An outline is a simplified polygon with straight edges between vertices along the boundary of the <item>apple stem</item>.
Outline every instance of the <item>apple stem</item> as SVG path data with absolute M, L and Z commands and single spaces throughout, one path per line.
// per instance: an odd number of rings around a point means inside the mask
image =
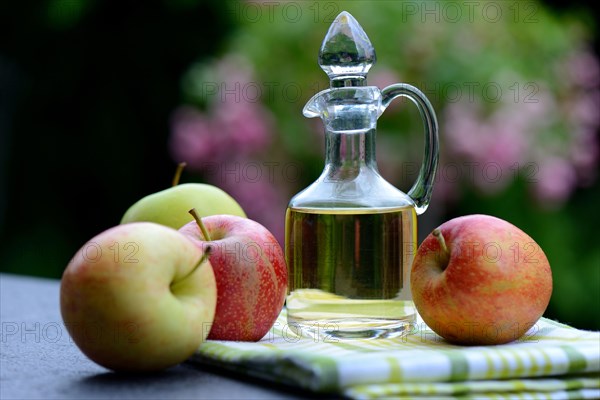
M 439 243 L 442 250 L 443 255 L 446 260 L 449 258 L 450 253 L 445 241 L 445 240 L 440 229 L 438 228 L 437 228 L 433 230 L 432 234 L 435 236 Z
M 201 231 L 204 237 L 205 241 L 211 241 L 211 239 L 207 229 L 201 219 L 198 215 L 195 208 L 192 208 L 189 212 L 193 217 Z
M 178 185 L 183 171 L 187 164 L 186 162 L 180 162 L 177 167 L 172 181 L 172 187 L 174 187 Z
M 212 251 L 212 247 L 209 245 L 204 248 L 202 257 L 201 257 L 199 261 L 190 272 L 183 277 L 174 282 L 170 285 L 172 287 L 185 280 L 189 277 L 209 258 L 210 254 Z

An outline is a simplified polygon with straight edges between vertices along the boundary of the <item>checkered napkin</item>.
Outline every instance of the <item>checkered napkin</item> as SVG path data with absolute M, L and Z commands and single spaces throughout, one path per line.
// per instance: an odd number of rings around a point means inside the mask
M 356 399 L 397 398 L 434 399 L 455 398 L 500 399 L 525 398 L 546 399 L 581 398 L 600 399 L 600 332 L 583 331 L 543 318 L 519 340 L 505 345 L 470 347 L 451 345 L 438 336 L 420 320 L 407 336 L 391 339 L 359 339 L 351 340 L 315 339 L 296 336 L 287 326 L 285 309 L 270 332 L 258 343 L 215 341 L 204 342 L 190 362 L 214 365 L 241 373 L 308 389 L 316 392 L 335 393 Z

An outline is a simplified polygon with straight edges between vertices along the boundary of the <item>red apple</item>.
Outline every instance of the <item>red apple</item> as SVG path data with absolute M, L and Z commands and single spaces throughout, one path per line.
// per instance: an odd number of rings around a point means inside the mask
M 548 260 L 539 245 L 529 236 L 517 227 L 502 219 L 485 215 L 469 215 L 450 220 L 433 231 L 420 245 L 413 263 L 411 274 L 411 287 L 415 306 L 426 324 L 437 333 L 449 341 L 459 344 L 502 344 L 518 339 L 533 326 L 542 315 L 548 305 L 552 291 L 552 276 Z
M 190 212 L 196 220 L 183 226 L 179 231 L 189 237 L 201 248 L 211 247 L 209 259 L 214 271 L 217 284 L 217 304 L 215 318 L 207 339 L 242 341 L 257 341 L 264 337 L 273 325 L 282 309 L 287 291 L 287 270 L 284 255 L 280 245 L 271 233 L 259 223 L 249 219 L 230 215 L 217 215 L 199 218 L 192 209 Z

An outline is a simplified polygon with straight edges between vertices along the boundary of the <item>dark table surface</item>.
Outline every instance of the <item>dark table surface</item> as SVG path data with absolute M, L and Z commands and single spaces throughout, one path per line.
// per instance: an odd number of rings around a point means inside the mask
M 299 390 L 204 367 L 200 367 L 184 363 L 162 372 L 148 375 L 122 375 L 111 372 L 95 364 L 84 356 L 70 338 L 62 322 L 59 307 L 59 281 L 4 274 L 0 274 L 0 315 L 1 327 L 0 350 L 0 399 L 191 399 L 298 399 L 323 397 Z

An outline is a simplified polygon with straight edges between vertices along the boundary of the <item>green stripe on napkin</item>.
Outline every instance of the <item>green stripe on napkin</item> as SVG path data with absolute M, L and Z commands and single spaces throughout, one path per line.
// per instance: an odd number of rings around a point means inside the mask
M 597 389 L 600 385 L 600 379 L 588 378 L 543 379 L 518 379 L 506 381 L 474 381 L 458 383 L 435 383 L 425 384 L 419 383 L 366 385 L 349 388 L 343 393 L 349 397 L 357 399 L 391 398 L 396 397 L 427 398 L 484 398 L 488 397 L 497 399 L 510 398 L 533 398 L 537 399 L 554 398 L 597 398 Z
M 579 330 L 543 318 L 525 335 L 517 341 L 505 345 L 465 347 L 449 344 L 427 327 L 422 321 L 418 321 L 408 335 L 391 339 L 363 339 L 347 340 L 303 338 L 296 335 L 288 328 L 284 309 L 270 332 L 261 341 L 254 343 L 242 342 L 206 341 L 189 361 L 213 365 L 249 375 L 319 392 L 336 393 L 357 399 L 392 398 L 523 398 L 600 398 L 600 332 L 590 332 Z

